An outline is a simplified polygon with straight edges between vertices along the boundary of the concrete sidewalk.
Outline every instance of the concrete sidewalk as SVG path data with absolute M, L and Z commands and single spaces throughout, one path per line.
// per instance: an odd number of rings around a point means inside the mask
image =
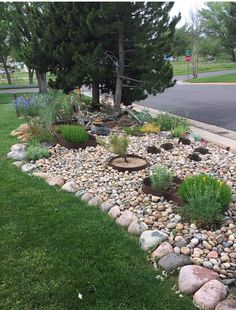
M 221 147 L 226 148 L 230 148 L 230 151 L 236 152 L 236 132 L 212 125 L 211 125 L 190 119 L 189 119 L 193 133 L 199 134 L 202 138 L 209 142 L 213 143 L 220 146 Z M 133 104 L 134 109 L 137 111 L 141 111 L 144 109 L 148 110 L 151 115 L 155 116 L 163 112 L 156 109 L 149 108 L 142 106 L 141 105 Z

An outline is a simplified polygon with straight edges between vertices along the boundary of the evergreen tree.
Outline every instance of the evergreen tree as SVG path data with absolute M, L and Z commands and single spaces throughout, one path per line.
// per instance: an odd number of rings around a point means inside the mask
M 51 60 L 48 56 L 47 50 L 46 27 L 49 21 L 45 17 L 45 12 L 47 7 L 47 3 L 34 3 L 26 2 L 18 3 L 4 3 L 5 9 L 5 17 L 8 22 L 9 30 L 11 34 L 11 41 L 17 52 L 19 58 L 30 68 L 35 70 L 39 86 L 39 91 L 43 93 L 47 91 L 46 74 L 48 70 L 48 66 Z

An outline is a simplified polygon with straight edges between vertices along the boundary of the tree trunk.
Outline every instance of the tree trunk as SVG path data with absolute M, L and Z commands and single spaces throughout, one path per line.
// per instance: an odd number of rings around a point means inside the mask
M 119 30 L 118 37 L 118 42 L 119 56 L 118 69 L 116 81 L 115 97 L 114 104 L 115 111 L 118 112 L 120 111 L 121 107 L 122 90 L 123 84 L 123 78 L 122 78 L 124 74 L 124 36 L 123 25 L 122 25 Z
M 36 71 L 36 76 L 38 81 L 39 93 L 46 93 L 47 91 L 47 85 L 46 76 L 46 72 L 40 72 Z
M 7 61 L 3 55 L 1 58 L 1 61 L 3 65 L 6 75 L 8 84 L 11 85 L 12 85 L 12 83 L 10 73 L 8 69 L 7 62 Z
M 100 105 L 99 88 L 99 83 L 97 81 L 93 81 L 92 84 L 92 103 L 91 107 L 92 111 L 100 111 Z
M 32 86 L 33 82 L 34 69 L 28 68 L 29 85 L 30 83 Z
M 232 62 L 236 62 L 236 56 L 234 51 L 233 49 L 231 53 L 232 57 Z

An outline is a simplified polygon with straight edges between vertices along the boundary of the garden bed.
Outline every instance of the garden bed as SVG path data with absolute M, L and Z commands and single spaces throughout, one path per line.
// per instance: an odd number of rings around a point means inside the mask
M 46 172 L 53 175 L 61 175 L 65 181 L 74 180 L 81 190 L 88 191 L 101 197 L 103 201 L 113 207 L 118 207 L 121 213 L 127 210 L 133 212 L 139 222 L 144 222 L 151 229 L 158 229 L 168 234 L 168 241 L 173 247 L 175 252 L 191 256 L 192 262 L 218 271 L 222 279 L 234 277 L 236 264 L 236 240 L 235 236 L 236 230 L 236 204 L 232 203 L 229 208 L 224 214 L 224 218 L 221 227 L 216 230 L 199 228 L 193 223 L 185 221 L 178 212 L 177 205 L 165 199 L 148 194 L 142 193 L 142 181 L 150 175 L 149 167 L 143 170 L 130 172 L 119 172 L 106 164 L 112 154 L 99 145 L 95 148 L 87 148 L 83 150 L 69 150 L 58 145 L 52 149 L 53 155 L 48 159 L 41 159 L 36 162 L 37 171 Z M 225 181 L 231 188 L 234 195 L 236 194 L 236 158 L 235 154 L 210 143 L 206 146 L 211 154 L 201 155 L 202 160 L 198 162 L 191 161 L 188 157 L 196 147 L 201 147 L 201 142 L 196 142 L 189 145 L 178 144 L 178 139 L 169 139 L 162 134 L 150 134 L 139 137 L 131 137 L 128 151 L 137 154 L 146 159 L 151 165 L 166 165 L 174 171 L 176 176 L 183 179 L 188 176 L 203 173 L 210 174 Z M 161 154 L 151 154 L 147 152 L 147 146 L 154 145 L 159 148 L 164 143 L 174 143 L 174 149 L 166 151 L 162 150 Z M 218 252 L 213 259 L 211 252 Z M 197 240 L 191 243 L 192 238 Z

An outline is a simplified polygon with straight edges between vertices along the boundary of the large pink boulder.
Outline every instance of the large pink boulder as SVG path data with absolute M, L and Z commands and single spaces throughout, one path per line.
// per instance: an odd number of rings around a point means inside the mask
M 131 223 L 133 221 L 137 220 L 137 219 L 133 212 L 129 211 L 130 210 L 125 210 L 121 216 L 116 220 L 116 223 L 124 227 L 128 227 Z
M 161 246 L 157 246 L 159 247 L 154 251 L 153 252 L 151 256 L 155 259 L 156 258 L 160 258 L 164 256 L 173 252 L 173 248 L 171 244 L 167 242 L 164 242 L 159 245 Z
M 214 310 L 216 306 L 221 300 L 225 299 L 228 293 L 227 288 L 225 285 L 217 280 L 211 280 L 205 284 L 195 293 L 193 298 L 195 303 L 200 307 L 204 309 L 205 310 Z
M 216 306 L 215 310 L 235 310 L 236 308 L 236 299 L 232 300 L 234 299 L 227 299 L 221 302 Z
M 214 272 L 214 271 L 204 267 L 195 265 L 189 265 L 182 267 L 180 270 L 178 282 L 179 288 L 180 291 L 187 294 L 193 294 L 203 285 L 207 282 L 214 279 L 218 279 L 219 277 L 218 273 Z

